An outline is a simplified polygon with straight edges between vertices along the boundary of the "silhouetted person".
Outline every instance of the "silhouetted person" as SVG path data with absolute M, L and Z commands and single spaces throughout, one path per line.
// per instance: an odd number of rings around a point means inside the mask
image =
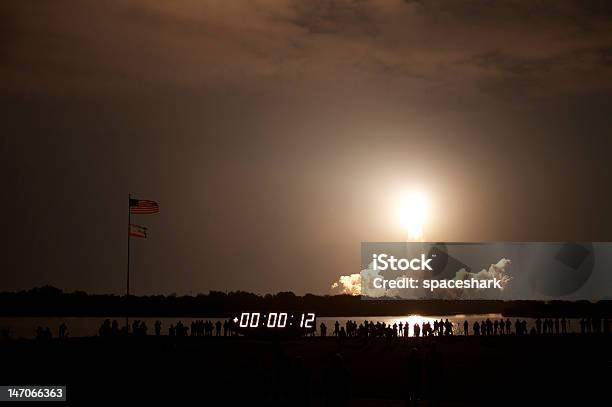
M 65 322 L 62 322 L 59 327 L 59 338 L 65 338 L 67 335 L 67 324 L 66 326 Z
M 595 317 L 596 318 L 591 318 L 591 323 L 592 333 L 595 334 L 599 334 L 601 331 L 601 323 L 600 319 Z
M 563 317 L 561 321 L 561 330 L 562 334 L 566 334 L 567 332 L 567 322 L 565 318 Z
M 507 335 L 511 334 L 511 328 L 512 324 L 509 318 L 507 318 L 505 323 L 506 327 L 506 333 Z
M 536 320 L 536 327 L 537 333 L 539 336 L 542 332 L 542 322 L 539 317 Z
M 453 325 L 447 318 L 444 323 L 445 333 L 446 336 L 450 336 L 453 335 Z
M 338 321 L 336 321 L 334 325 L 333 337 L 334 336 L 338 336 L 340 332 L 340 325 Z
M 176 328 L 176 335 L 177 337 L 181 337 L 185 336 L 186 329 L 185 331 L 184 327 L 185 328 L 181 320 L 176 325 L 175 330 Z
M 103 337 L 107 337 L 110 336 L 111 332 L 111 324 L 109 319 L 105 319 L 103 323 L 99 329 L 99 336 Z
M 474 336 L 480 336 L 480 323 L 479 325 L 478 321 L 475 321 L 473 325 L 473 332 Z
M 216 332 L 216 336 L 221 336 L 221 333 L 222 323 L 219 321 L 218 320 L 215 324 Z
M 591 327 L 592 329 L 591 323 L 591 319 L 587 318 L 585 318 L 585 322 L 586 332 L 587 334 L 591 334 L 592 330 Z
M 414 326 L 414 336 L 416 337 L 420 337 L 420 333 L 421 329 L 418 323 L 415 323 Z
M 320 336 L 322 337 L 326 337 L 327 332 L 327 328 L 325 324 L 322 322 L 320 325 Z
M 548 322 L 547 333 L 552 335 L 554 332 L 554 323 L 553 319 L 548 319 Z
M 330 364 L 323 373 L 323 405 L 337 407 L 349 405 L 350 395 L 350 375 L 344 364 L 343 357 L 339 354 L 334 354 L 330 361 Z
M 112 336 L 118 336 L 120 332 L 119 324 L 118 324 L 117 320 L 113 320 L 112 323 L 111 327 L 111 331 L 110 331 Z
M 161 334 L 161 330 L 162 324 L 160 320 L 156 320 L 155 324 L 154 325 L 155 334 L 156 336 L 160 336 Z
M 518 318 L 515 322 L 515 332 L 517 336 L 521 335 L 521 324 L 519 319 Z

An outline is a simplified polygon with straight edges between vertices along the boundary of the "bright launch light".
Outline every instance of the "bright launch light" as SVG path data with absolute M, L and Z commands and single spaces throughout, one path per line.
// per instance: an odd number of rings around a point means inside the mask
M 402 197 L 398 207 L 398 212 L 400 225 L 407 231 L 408 241 L 423 241 L 423 230 L 427 214 L 427 201 L 425 195 L 419 192 L 412 192 Z

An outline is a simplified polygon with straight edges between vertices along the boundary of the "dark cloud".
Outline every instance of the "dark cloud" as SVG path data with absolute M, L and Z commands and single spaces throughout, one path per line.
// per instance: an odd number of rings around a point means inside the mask
M 236 3 L 232 7 L 186 1 L 171 5 L 141 1 L 94 3 L 86 8 L 72 1 L 5 4 L 3 40 L 6 57 L 0 66 L 9 88 L 19 92 L 41 92 L 50 87 L 53 93 L 66 92 L 133 88 L 152 84 L 177 87 L 220 86 L 250 87 L 259 81 L 295 81 L 298 77 L 317 82 L 342 72 L 344 86 L 355 86 L 366 81 L 375 85 L 391 81 L 398 87 L 431 95 L 431 82 L 459 88 L 468 96 L 483 89 L 482 83 L 501 82 L 535 84 L 551 93 L 585 91 L 609 87 L 606 51 L 612 46 L 611 23 L 607 5 L 601 2 L 553 1 L 536 2 L 471 0 L 448 2 L 433 0 L 394 2 L 351 0 Z M 571 87 L 565 84 L 577 69 L 589 73 L 589 79 Z
M 376 35 L 379 31 L 375 21 L 370 17 L 374 11 L 371 1 L 363 0 L 316 0 L 314 1 L 295 1 L 292 5 L 296 15 L 288 21 L 313 34 L 337 34 L 348 35 L 352 34 L 371 35 Z

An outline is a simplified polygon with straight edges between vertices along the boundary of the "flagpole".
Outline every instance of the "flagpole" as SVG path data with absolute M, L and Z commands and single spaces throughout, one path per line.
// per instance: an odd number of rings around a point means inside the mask
M 127 245 L 127 279 L 126 300 L 126 304 L 129 310 L 130 281 L 130 242 L 131 238 L 130 234 L 131 228 L 131 212 L 130 207 L 131 193 L 128 196 L 128 221 L 127 230 L 128 234 Z M 126 311 L 126 332 L 129 332 L 129 317 Z

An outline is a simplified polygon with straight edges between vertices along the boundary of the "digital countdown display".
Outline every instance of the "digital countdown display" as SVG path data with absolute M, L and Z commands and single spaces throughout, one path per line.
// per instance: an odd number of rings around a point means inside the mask
M 239 331 L 243 333 L 256 332 L 262 333 L 265 332 L 282 332 L 305 333 L 316 329 L 316 317 L 315 313 L 307 312 L 242 312 L 233 319 Z

